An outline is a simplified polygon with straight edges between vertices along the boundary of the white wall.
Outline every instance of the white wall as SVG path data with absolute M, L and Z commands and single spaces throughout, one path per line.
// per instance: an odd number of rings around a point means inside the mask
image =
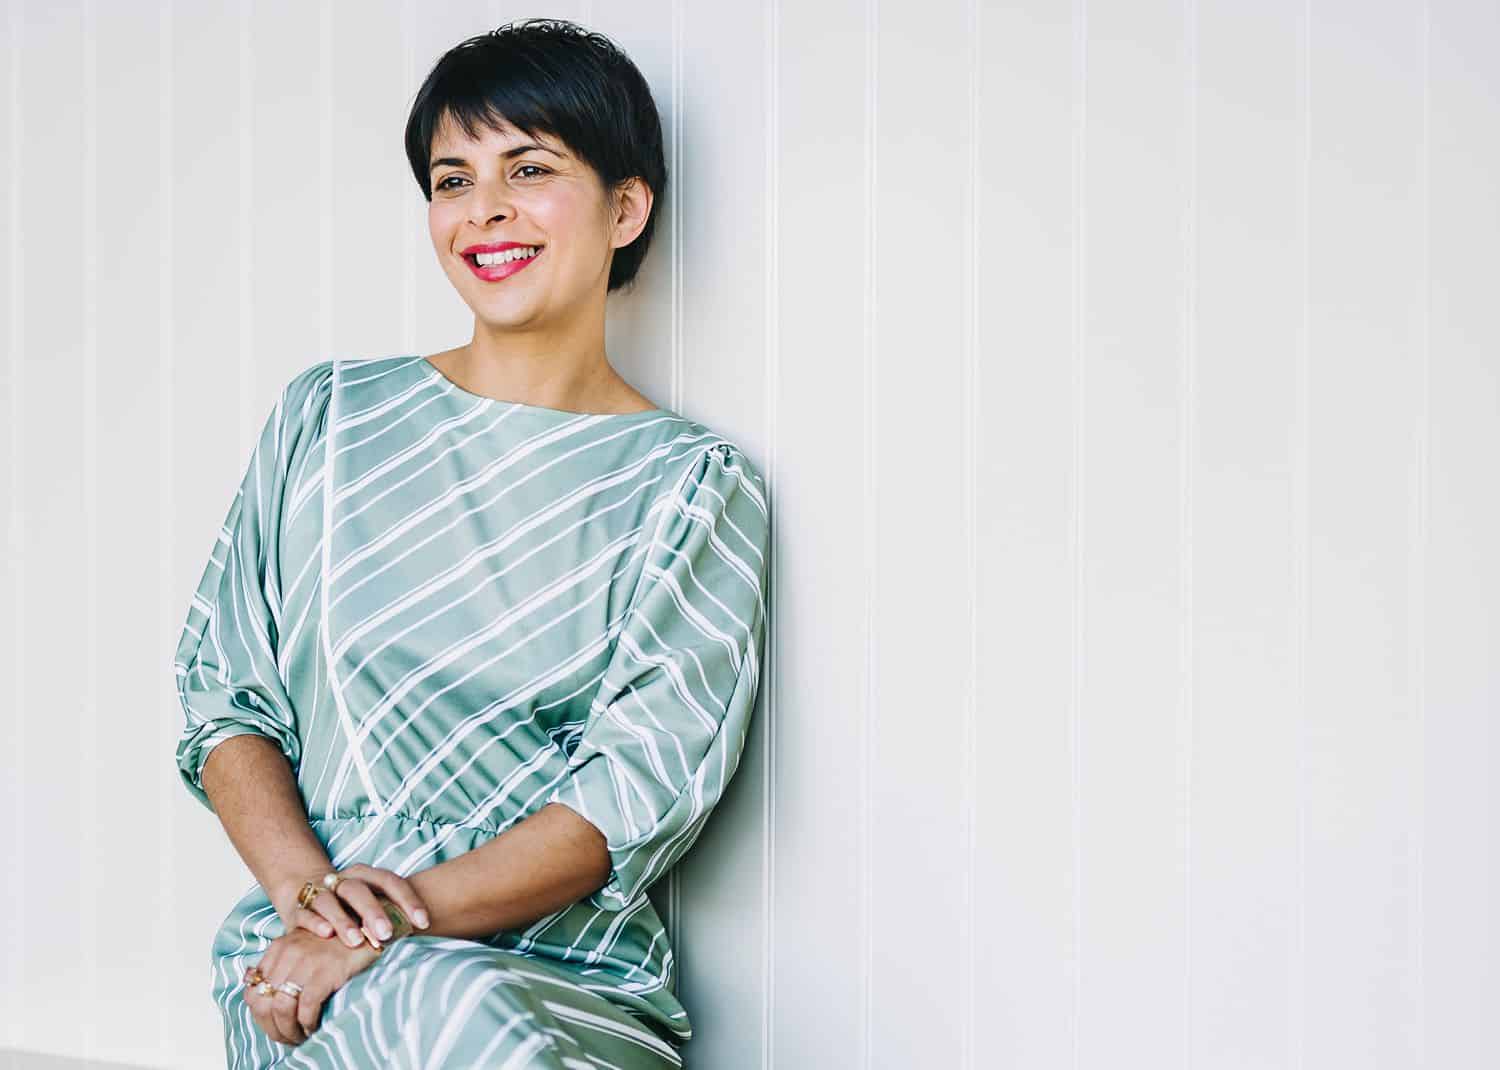
M 569 15 L 613 35 L 658 91 L 675 185 L 639 293 L 613 306 L 611 356 L 643 392 L 745 444 L 771 483 L 776 529 L 773 635 L 752 742 L 735 784 L 693 855 L 653 894 L 672 914 L 696 1039 L 689 1064 L 704 1067 L 1471 1068 L 1500 1062 L 1500 869 L 1497 858 L 1500 679 L 1500 320 L 1495 313 L 1500 235 L 1500 9 L 1490 0 L 1180 2 L 586 3 L 525 10 L 494 3 L 129 3 L 12 0 L 0 25 L 0 287 L 7 553 L 1 806 L 0 1047 L 166 1067 L 220 1065 L 219 1021 L 207 995 L 209 938 L 248 878 L 217 822 L 179 787 L 171 757 L 180 722 L 168 662 L 189 594 L 263 416 L 290 374 L 328 356 L 431 352 L 465 340 L 471 319 L 436 266 L 400 141 L 408 99 L 438 53 L 468 34 L 521 14 Z

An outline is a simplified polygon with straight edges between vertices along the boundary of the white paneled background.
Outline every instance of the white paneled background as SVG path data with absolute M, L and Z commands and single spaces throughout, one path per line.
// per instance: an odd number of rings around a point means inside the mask
M 1492 0 L 821 0 L 730 3 L 624 0 L 521 9 L 502 3 L 9 0 L 0 21 L 0 263 L 5 531 L 0 772 L 0 1049 L 0 1066 L 222 1066 L 219 1017 L 208 995 L 210 936 L 248 880 L 220 825 L 177 782 L 171 653 L 194 584 L 264 417 L 287 378 L 319 359 L 437 351 L 468 339 L 472 319 L 437 266 L 400 139 L 411 95 L 440 52 L 468 35 L 521 15 L 562 15 L 609 33 L 632 54 L 658 93 L 674 184 L 638 292 L 611 300 L 611 358 L 645 394 L 740 441 L 769 479 L 776 525 L 772 639 L 749 750 L 728 796 L 690 857 L 653 891 L 676 932 L 696 1068 L 1326 1069 L 1500 1067 L 1500 559 L 1500 6 Z

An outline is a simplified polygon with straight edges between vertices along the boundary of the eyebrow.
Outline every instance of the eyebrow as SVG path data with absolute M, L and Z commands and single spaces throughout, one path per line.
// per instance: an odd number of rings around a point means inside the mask
M 562 159 L 563 154 L 540 144 L 528 143 L 511 148 L 499 154 L 503 159 L 510 159 L 532 150 L 546 151 Z M 441 166 L 454 166 L 458 167 L 467 166 L 468 162 L 460 157 L 442 157 L 432 161 L 429 171 L 434 170 Z

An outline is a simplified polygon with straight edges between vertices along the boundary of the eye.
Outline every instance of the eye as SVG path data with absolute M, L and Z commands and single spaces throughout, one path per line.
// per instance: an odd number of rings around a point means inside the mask
M 452 181 L 457 180 L 462 182 L 467 180 L 458 175 L 449 175 L 434 186 L 434 190 L 451 190 L 459 187 L 448 185 Z M 533 164 L 526 164 L 517 169 L 516 176 L 531 177 L 522 173 L 533 170 L 539 176 L 549 173 L 546 168 Z

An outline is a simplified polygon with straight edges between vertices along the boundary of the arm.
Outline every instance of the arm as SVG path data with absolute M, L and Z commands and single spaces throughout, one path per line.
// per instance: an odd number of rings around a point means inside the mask
M 355 874 L 372 887 L 354 891 L 355 883 L 343 884 L 337 896 L 319 896 L 310 912 L 304 912 L 297 901 L 305 881 L 318 879 L 335 868 L 326 850 L 311 829 L 293 770 L 273 739 L 248 732 L 221 742 L 209 753 L 202 770 L 201 784 L 229 838 L 290 930 L 298 925 L 297 918 L 333 923 L 319 933 L 328 938 L 337 926 L 346 945 L 354 949 L 367 943 L 360 925 L 372 926 L 384 916 L 375 895 L 380 892 L 397 902 L 407 918 L 423 926 L 421 893 L 392 887 L 373 873 Z M 397 875 L 386 872 L 389 880 L 409 885 Z
M 333 869 L 329 856 L 307 822 L 305 809 L 290 765 L 274 741 L 264 736 L 247 733 L 224 740 L 209 753 L 201 775 L 203 787 L 232 844 L 284 919 L 295 916 L 297 895 L 308 876 Z
M 567 807 L 555 804 L 545 807 L 474 850 L 407 877 L 427 908 L 430 922 L 422 934 L 474 938 L 525 925 L 565 907 L 601 887 L 609 875 L 610 862 L 603 835 Z M 307 876 L 332 869 L 331 859 L 306 822 L 304 807 L 289 765 L 274 743 L 262 736 L 248 735 L 229 738 L 210 753 L 201 780 L 233 845 L 284 918 L 295 912 L 296 896 Z
M 700 454 L 662 503 L 661 516 L 646 549 L 639 588 L 624 613 L 611 659 L 582 728 L 561 745 L 567 759 L 546 802 L 561 804 L 604 835 L 610 866 L 606 882 L 589 893 L 588 904 L 601 911 L 628 911 L 694 844 L 739 764 L 756 696 L 768 590 L 769 512 L 763 481 L 748 460 L 728 443 L 720 443 Z
M 475 849 L 407 877 L 427 906 L 431 925 L 421 934 L 480 939 L 501 930 L 520 928 L 571 905 L 602 886 L 610 873 L 610 860 L 603 835 L 593 825 L 562 804 L 549 804 Z
M 755 694 L 764 624 L 769 528 L 763 481 L 738 451 L 713 449 L 703 455 L 671 498 L 645 564 L 645 591 L 619 635 L 615 657 L 588 721 L 546 805 L 478 848 L 407 878 L 431 909 L 432 933 L 466 938 L 525 926 L 586 897 L 595 910 L 624 911 L 693 844 L 737 766 Z
M 322 364 L 294 377 L 265 421 L 195 590 L 172 661 L 184 722 L 176 745 L 176 763 L 186 789 L 220 819 L 232 843 L 290 929 L 300 910 L 295 899 L 303 881 L 332 869 L 327 854 L 309 825 L 294 773 L 302 754 L 299 720 L 278 661 L 282 620 L 279 542 L 287 468 L 307 448 L 309 431 L 300 418 L 312 391 L 325 377 Z

